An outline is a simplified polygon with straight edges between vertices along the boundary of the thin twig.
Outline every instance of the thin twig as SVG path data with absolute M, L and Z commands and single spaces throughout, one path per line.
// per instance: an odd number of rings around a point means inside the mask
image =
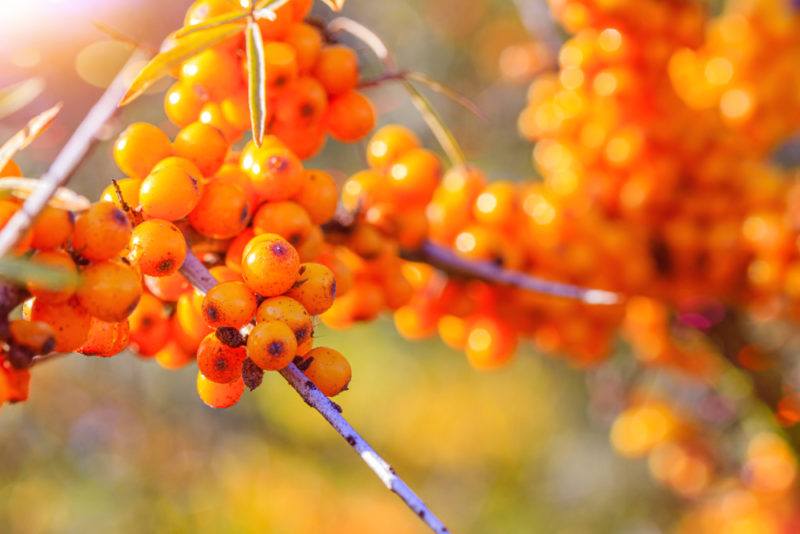
M 58 189 L 62 185 L 72 176 L 97 140 L 97 133 L 114 113 L 120 100 L 126 91 L 129 80 L 130 68 L 141 60 L 143 53 L 137 50 L 120 73 L 93 107 L 57 156 L 46 173 L 41 177 L 39 186 L 27 199 L 23 205 L 8 222 L 0 233 L 0 257 L 5 256 L 32 225 L 35 219 Z
M 312 383 L 293 363 L 280 372 L 286 381 L 292 386 L 308 405 L 318 411 L 322 416 L 354 449 L 368 466 L 392 492 L 398 495 L 409 508 L 435 532 L 441 534 L 449 531 L 439 519 L 397 474 L 393 469 L 360 435 L 342 415 L 339 408 Z M 215 286 L 217 282 L 197 257 L 189 253 L 180 271 L 194 287 L 204 293 Z

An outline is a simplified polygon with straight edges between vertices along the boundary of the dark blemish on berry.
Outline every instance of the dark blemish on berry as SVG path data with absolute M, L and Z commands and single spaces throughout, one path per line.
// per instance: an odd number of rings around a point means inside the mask
M 301 277 L 305 272 L 306 270 L 306 266 L 304 265 L 303 265 L 298 269 L 298 273 Z
M 297 233 L 289 235 L 287 240 L 293 245 L 296 246 L 300 244 L 302 240 L 302 234 Z
M 219 318 L 219 312 L 216 306 L 212 305 L 208 305 L 206 309 L 206 314 L 209 319 L 213 322 L 216 322 Z
M 312 117 L 315 113 L 315 108 L 312 104 L 307 102 L 300 107 L 299 112 L 300 110 L 300 115 L 307 118 L 308 117 Z
M 270 250 L 275 256 L 282 257 L 288 253 L 288 249 L 281 243 L 274 243 L 270 246 Z
M 75 225 L 74 224 L 76 220 L 76 216 L 75 213 L 71 211 L 67 211 L 68 218 L 71 225 Z
M 129 315 L 133 312 L 138 305 L 141 296 L 137 296 L 135 300 L 126 308 L 126 314 Z
M 280 87 L 284 86 L 287 82 L 287 78 L 284 76 L 280 76 L 274 80 L 273 86 L 276 87 Z
M 56 345 L 56 341 L 54 337 L 49 337 L 41 347 L 42 351 L 43 354 L 47 354 L 55 350 Z
M 274 172 L 282 172 L 286 170 L 289 166 L 289 162 L 286 157 L 277 156 L 273 156 L 268 159 L 267 165 L 269 169 Z
M 268 345 L 267 350 L 268 354 L 273 357 L 278 357 L 284 353 L 285 349 L 284 343 L 281 341 L 273 341 Z
M 356 442 L 356 440 L 354 436 L 353 435 L 349 435 L 345 438 L 347 442 L 347 443 L 352 446 L 355 446 Z
M 295 289 L 299 288 L 309 280 L 307 279 L 299 279 L 295 281 L 292 286 L 291 289 Z
M 152 328 L 155 324 L 155 320 L 151 317 L 149 316 L 145 316 L 145 317 L 141 319 L 141 325 L 142 329 L 148 329 Z
M 297 357 L 294 359 L 300 361 L 294 361 L 295 365 L 302 371 L 306 371 L 310 366 L 314 359 L 313 357 L 306 359 L 301 358 L 303 357 Z
M 337 289 L 337 285 L 335 280 L 332 281 L 329 291 L 330 296 L 335 298 L 336 293 Z
M 124 212 L 116 208 L 111 212 L 111 217 L 113 221 L 117 224 L 122 225 L 126 225 L 130 224 L 128 219 Z
M 165 273 L 171 271 L 173 268 L 175 263 L 173 259 L 166 259 L 162 261 L 157 265 L 157 271 Z
M 309 332 L 307 327 L 303 327 L 295 331 L 295 337 L 299 345 L 301 343 L 306 339 L 307 339 Z
M 190 175 L 189 176 L 193 187 L 197 192 L 199 189 L 199 182 L 194 176 Z
M 219 371 L 222 371 L 227 369 L 228 368 L 228 364 L 227 360 L 223 357 L 219 357 L 214 360 L 214 368 Z
M 248 219 L 249 215 L 249 207 L 247 206 L 243 206 L 243 207 L 239 214 L 240 222 L 244 222 Z
M 130 266 L 131 264 L 130 260 L 126 257 L 122 256 L 120 259 L 124 264 Z

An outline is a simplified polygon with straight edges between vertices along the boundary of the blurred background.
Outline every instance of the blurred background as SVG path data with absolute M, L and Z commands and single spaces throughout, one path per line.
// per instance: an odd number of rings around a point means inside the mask
M 0 410 L 0 532 L 349 532 L 424 532 L 420 522 L 372 475 L 346 443 L 276 375 L 268 376 L 263 386 L 230 411 L 218 412 L 205 407 L 195 394 L 195 369 L 171 372 L 127 353 L 111 360 L 65 358 L 37 369 L 29 402 Z M 455 532 L 585 532 L 656 533 L 669 530 L 680 502 L 649 479 L 646 464 L 618 458 L 608 443 L 608 425 L 616 399 L 614 390 L 600 395 L 590 386 L 601 369 L 588 374 L 523 348 L 512 365 L 491 374 L 476 373 L 463 357 L 436 341 L 411 344 L 398 337 L 389 319 L 342 333 L 319 328 L 318 338 L 348 355 L 355 372 L 351 390 L 337 398 L 345 414 Z M 527 179 L 533 174 L 530 145 L 519 137 L 515 124 L 530 80 L 552 60 L 539 43 L 560 36 L 548 22 L 543 2 L 500 0 L 428 0 L 372 2 L 349 0 L 344 13 L 376 31 L 393 49 L 401 66 L 425 73 L 475 100 L 492 127 L 441 97 L 431 96 L 470 157 L 496 179 Z M 18 159 L 28 176 L 38 177 L 129 54 L 130 48 L 98 29 L 98 23 L 138 42 L 156 46 L 165 34 L 179 26 L 189 1 L 123 0 L 0 0 L 0 87 L 32 78 L 42 94 L 28 107 L 0 121 L 0 140 L 8 137 L 36 113 L 62 100 L 66 106 L 53 127 Z M 107 141 L 99 146 L 71 183 L 74 189 L 93 198 L 118 173 Z M 370 91 L 384 122 L 401 121 L 426 137 L 425 126 L 401 89 L 386 86 Z M 147 120 L 174 134 L 161 109 L 163 84 L 122 112 L 104 135 L 110 140 L 128 121 Z M 331 144 L 309 166 L 336 169 L 346 174 L 361 169 L 363 146 Z M 330 11 L 318 5 L 314 15 L 330 19 Z M 363 61 L 378 70 L 365 50 Z

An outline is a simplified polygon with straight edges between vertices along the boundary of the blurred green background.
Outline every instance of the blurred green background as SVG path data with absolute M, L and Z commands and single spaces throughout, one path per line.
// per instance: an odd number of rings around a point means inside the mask
M 35 369 L 30 402 L 0 410 L 0 532 L 232 532 L 323 533 L 424 532 L 422 525 L 369 471 L 346 443 L 275 374 L 231 411 L 207 409 L 196 397 L 194 368 L 172 373 L 127 353 L 109 360 L 69 357 Z M 337 398 L 348 418 L 456 533 L 588 532 L 657 533 L 670 529 L 679 503 L 649 479 L 644 463 L 618 459 L 608 444 L 608 423 L 615 407 L 613 391 L 590 401 L 589 375 L 523 348 L 515 361 L 501 371 L 484 375 L 469 368 L 463 356 L 434 341 L 412 344 L 399 338 L 388 319 L 341 333 L 319 328 L 319 341 L 344 351 L 354 367 L 352 389 Z M 513 60 L 534 38 L 522 23 L 518 6 L 509 0 L 455 0 L 375 1 L 349 0 L 344 12 L 378 32 L 396 53 L 401 66 L 423 72 L 470 97 L 479 105 L 492 127 L 439 96 L 431 95 L 468 154 L 494 178 L 519 179 L 531 177 L 530 146 L 516 135 L 516 119 L 535 68 Z M 125 55 L 91 24 L 98 20 L 142 42 L 153 44 L 179 24 L 188 3 L 150 0 L 0 0 L 0 86 L 38 75 L 46 82 L 44 93 L 31 105 L 0 123 L 0 138 L 6 138 L 36 112 L 62 100 L 67 107 L 55 126 L 18 160 L 28 175 L 39 176 L 101 90 L 85 81 L 109 79 Z M 74 189 L 93 197 L 118 174 L 104 141 L 73 180 Z M 369 90 L 385 121 L 399 121 L 411 125 L 434 145 L 422 122 L 398 87 Z M 159 94 L 152 94 L 126 109 L 104 134 L 109 140 L 127 121 L 146 120 L 166 126 Z M 362 147 L 331 144 L 309 165 L 336 169 L 344 175 L 360 169 Z M 524 15 L 542 13 L 539 0 L 522 1 Z M 363 53 L 368 75 L 379 71 L 367 52 Z M 317 6 L 315 15 L 330 19 L 328 9 Z

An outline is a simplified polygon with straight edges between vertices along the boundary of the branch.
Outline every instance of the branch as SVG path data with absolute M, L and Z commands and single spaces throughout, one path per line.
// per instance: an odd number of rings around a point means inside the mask
M 97 133 L 114 113 L 118 103 L 127 89 L 131 69 L 142 57 L 143 53 L 137 50 L 123 69 L 93 107 L 54 160 L 47 172 L 39 179 L 39 185 L 27 199 L 23 205 L 8 222 L 0 233 L 0 257 L 5 256 L 15 245 L 31 226 L 38 215 L 57 191 L 73 174 L 87 155 L 90 149 L 97 141 Z
M 425 504 L 403 480 L 397 475 L 392 467 L 368 444 L 341 414 L 341 408 L 325 396 L 293 363 L 279 372 L 284 379 L 292 386 L 308 405 L 318 411 L 322 416 L 354 449 L 367 465 L 390 490 L 399 496 L 401 500 L 435 532 L 441 534 L 449 531 L 436 515 L 431 512 Z M 205 293 L 215 286 L 217 282 L 197 257 L 189 252 L 180 272 L 199 290 Z

